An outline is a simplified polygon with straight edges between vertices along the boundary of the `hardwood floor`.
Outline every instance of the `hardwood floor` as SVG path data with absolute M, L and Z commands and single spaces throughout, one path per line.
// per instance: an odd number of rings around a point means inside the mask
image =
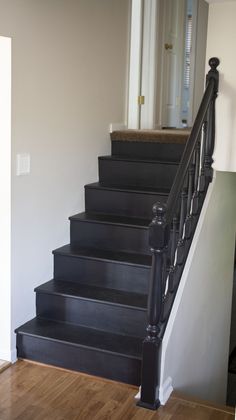
M 11 365 L 11 363 L 0 359 L 0 373 L 4 371 L 6 369 Z
M 24 361 L 19 361 L 0 374 L 0 420 L 7 420 L 121 420 L 197 420 L 234 420 L 233 409 L 226 407 L 215 407 L 204 402 L 194 401 L 177 394 L 172 396 L 165 407 L 161 407 L 157 412 L 136 408 L 134 401 L 134 396 L 137 392 L 137 388 L 135 387 L 56 368 L 31 363 Z

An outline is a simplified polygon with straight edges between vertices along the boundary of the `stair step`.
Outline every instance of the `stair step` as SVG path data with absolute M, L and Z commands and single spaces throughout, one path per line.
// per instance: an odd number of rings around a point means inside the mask
M 138 293 L 147 293 L 150 274 L 151 262 L 151 256 L 139 254 L 88 248 L 73 246 L 70 244 L 57 249 L 53 251 L 54 257 L 54 278 L 66 281 L 70 281 L 113 289 L 131 291 L 135 290 Z
M 140 158 L 151 159 L 161 161 L 180 162 L 185 146 L 185 144 L 165 144 L 149 142 L 131 141 L 121 141 L 112 141 L 112 156 L 127 157 Z
M 125 335 L 108 333 L 104 331 L 66 323 L 36 318 L 16 329 L 17 337 L 17 341 L 18 357 L 54 365 L 60 367 L 120 381 L 138 385 L 140 384 L 140 376 L 142 339 Z
M 181 144 L 185 145 L 190 134 L 191 130 L 189 129 L 154 129 L 156 130 L 148 129 L 136 129 L 116 130 L 112 132 L 110 136 L 112 143 L 115 141 L 131 142 L 138 143 L 136 142 L 147 144 L 145 143 L 162 144 Z
M 142 218 L 151 220 L 152 216 L 152 205 L 158 201 L 166 202 L 170 190 L 165 189 L 156 191 L 152 188 L 124 187 L 117 185 L 116 187 L 106 186 L 99 183 L 94 183 L 85 186 L 85 208 L 88 213 L 104 213 L 130 217 Z
M 144 337 L 147 323 L 146 309 L 147 307 L 147 295 L 93 286 L 71 282 L 58 280 L 52 280 L 34 289 L 36 292 L 36 300 L 37 316 L 48 319 L 76 324 L 99 329 L 139 337 Z
M 45 293 L 55 295 L 59 295 L 65 297 L 71 297 L 79 299 L 81 298 L 86 300 L 97 301 L 111 305 L 117 305 L 132 308 L 142 309 L 146 310 L 147 304 L 147 295 L 135 293 L 113 289 L 109 289 L 101 287 L 91 286 L 84 284 L 79 284 L 75 282 L 70 282 L 53 279 L 35 288 L 35 292 L 40 293 Z
M 133 158 L 129 158 L 113 156 L 101 156 L 99 159 L 99 182 L 107 186 L 115 186 L 119 185 L 126 186 L 149 187 L 157 189 L 159 188 L 170 189 L 173 183 L 178 167 L 178 163 L 174 162 L 167 162 L 152 160 Z
M 120 251 L 132 252 L 146 254 L 150 254 L 150 249 L 148 241 L 148 227 L 150 223 L 150 220 L 128 217 L 106 214 L 84 213 L 80 213 L 69 218 L 71 223 L 70 226 L 70 240 L 72 245 L 106 249 L 113 251 L 119 250 Z

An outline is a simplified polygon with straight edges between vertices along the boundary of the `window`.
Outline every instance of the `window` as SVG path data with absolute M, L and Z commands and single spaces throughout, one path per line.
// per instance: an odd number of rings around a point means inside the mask
M 188 14 L 187 16 L 186 25 L 185 48 L 185 54 L 184 73 L 184 88 L 188 89 L 189 88 L 190 80 L 190 56 L 191 52 L 192 34 L 192 15 Z

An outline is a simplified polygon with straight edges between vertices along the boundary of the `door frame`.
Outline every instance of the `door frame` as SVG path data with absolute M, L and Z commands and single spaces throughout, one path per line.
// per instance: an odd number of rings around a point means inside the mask
M 143 129 L 152 129 L 155 127 L 156 97 L 157 89 L 156 82 L 158 59 L 157 49 L 158 41 L 157 23 L 159 19 L 160 9 L 160 0 L 145 0 L 143 14 L 144 12 L 143 23 L 143 40 L 142 63 L 141 86 L 141 93 L 145 98 L 144 105 L 141 105 L 140 126 Z
M 130 43 L 128 98 L 128 108 L 127 125 L 129 129 L 140 129 L 138 128 L 155 129 L 160 128 L 163 124 L 162 109 L 163 105 L 162 101 L 163 99 L 162 82 L 159 83 L 159 95 L 157 95 L 157 78 L 162 80 L 163 74 L 163 49 L 160 55 L 156 53 L 157 49 L 163 47 L 162 43 L 163 32 L 162 28 L 159 28 L 161 22 L 160 18 L 161 8 L 161 0 L 132 0 L 131 5 L 131 20 Z M 193 2 L 193 23 L 192 48 L 190 74 L 190 93 L 189 114 L 188 121 L 192 124 L 193 118 L 194 96 L 195 66 L 195 59 L 198 11 L 198 0 Z M 145 103 L 142 107 L 142 114 L 140 114 L 140 107 L 138 104 L 138 95 L 145 95 Z M 159 72 L 157 67 L 160 66 Z
M 131 5 L 131 20 L 130 43 L 129 75 L 128 102 L 128 114 L 127 123 L 129 129 L 138 129 L 140 125 L 140 110 L 138 104 L 138 96 L 140 95 L 141 77 L 141 67 L 142 45 L 143 19 L 143 0 L 132 0 Z
M 131 23 L 130 46 L 129 78 L 128 101 L 128 128 L 132 129 L 147 128 L 153 128 L 155 123 L 155 109 L 156 97 L 155 92 L 156 70 L 157 63 L 156 56 L 157 36 L 156 32 L 157 20 L 159 9 L 159 4 L 160 0 L 132 0 L 131 7 Z M 138 95 L 145 95 L 145 103 L 142 107 L 142 113 L 140 113 L 140 105 L 138 105 Z

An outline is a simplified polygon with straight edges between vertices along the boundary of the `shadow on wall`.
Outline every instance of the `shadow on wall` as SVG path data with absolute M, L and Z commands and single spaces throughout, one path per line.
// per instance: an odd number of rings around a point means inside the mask
M 220 74 L 220 79 L 219 98 L 223 104 L 224 112 L 224 117 L 225 121 L 224 126 L 225 130 L 224 135 L 225 133 L 224 143 L 225 141 L 225 164 L 227 168 L 233 167 L 233 163 L 236 158 L 235 153 L 234 147 L 234 143 L 232 140 L 232 133 L 236 133 L 236 89 L 233 88 L 232 84 L 228 83 L 223 74 Z M 222 121 L 222 116 L 219 115 L 219 121 Z M 225 125 L 227 121 L 227 126 Z M 219 140 L 222 141 L 222 139 Z

